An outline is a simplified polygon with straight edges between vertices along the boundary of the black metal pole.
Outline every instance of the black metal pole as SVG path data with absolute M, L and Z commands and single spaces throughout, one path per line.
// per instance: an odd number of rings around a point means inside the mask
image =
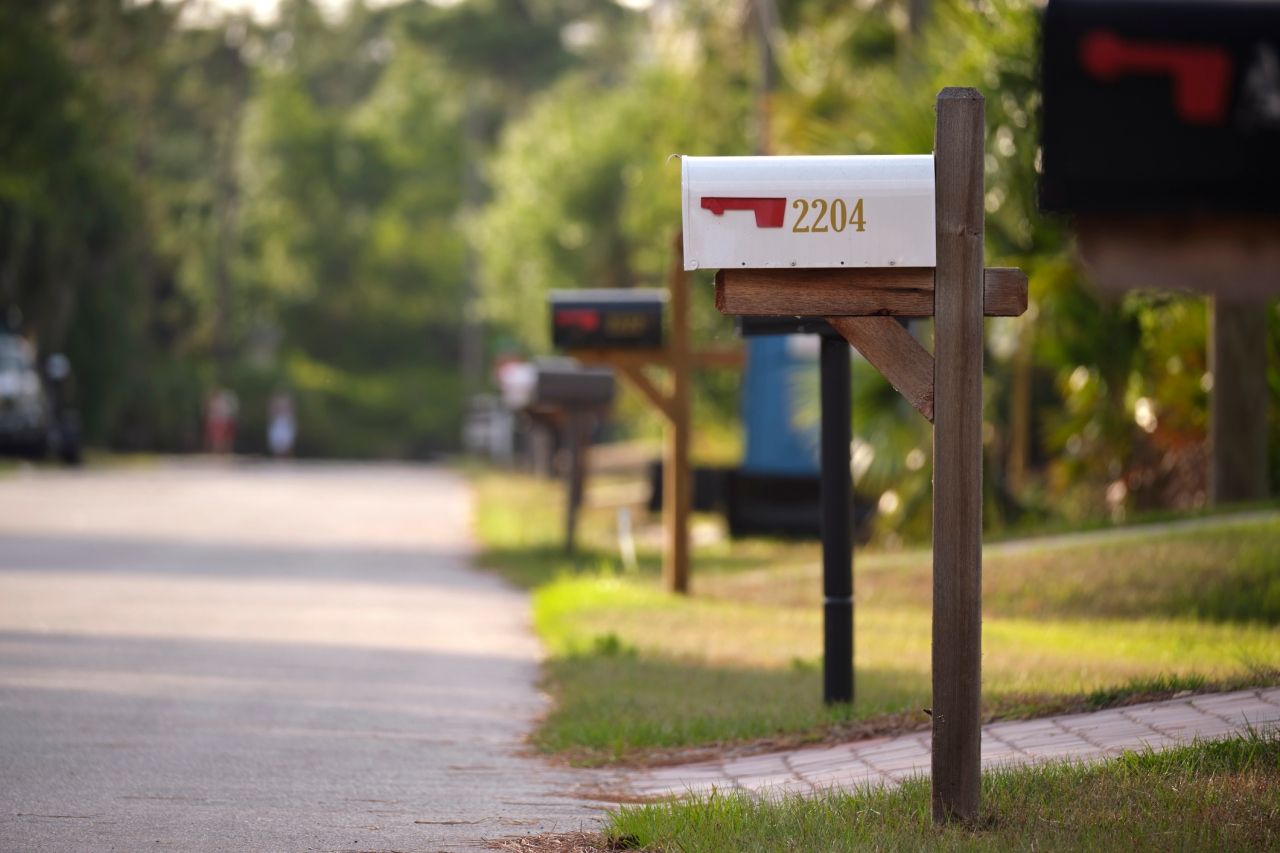
M 849 344 L 840 337 L 825 334 L 820 336 L 821 435 L 821 528 L 823 559 L 824 624 L 824 659 L 823 690 L 825 703 L 852 702 L 854 698 L 851 499 L 852 491 L 850 464 L 851 425 L 851 377 Z

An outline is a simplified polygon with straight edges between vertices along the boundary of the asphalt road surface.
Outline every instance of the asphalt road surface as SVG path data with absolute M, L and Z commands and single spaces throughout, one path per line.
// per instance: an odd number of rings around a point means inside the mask
M 522 754 L 521 739 L 545 707 L 535 687 L 539 649 L 528 631 L 526 598 L 469 567 L 469 492 L 457 475 L 429 467 L 192 463 L 80 472 L 34 471 L 0 475 L 0 851 L 422 851 L 475 849 L 504 836 L 589 827 L 600 811 L 571 794 L 581 778 Z

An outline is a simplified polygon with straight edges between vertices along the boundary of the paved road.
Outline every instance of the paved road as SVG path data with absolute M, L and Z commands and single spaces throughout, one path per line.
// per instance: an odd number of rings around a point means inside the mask
M 545 705 L 535 689 L 538 649 L 527 631 L 527 600 L 497 582 L 469 570 L 468 497 L 456 475 L 433 468 L 192 463 L 127 470 L 0 475 L 0 851 L 420 851 L 475 849 L 484 838 L 551 830 L 574 831 L 600 813 L 568 795 L 577 780 L 520 754 L 520 739 Z

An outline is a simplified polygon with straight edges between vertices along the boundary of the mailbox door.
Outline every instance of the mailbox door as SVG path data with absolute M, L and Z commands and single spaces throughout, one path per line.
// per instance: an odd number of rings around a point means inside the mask
M 703 157 L 682 158 L 685 269 L 740 267 L 750 268 L 924 267 L 935 266 L 934 195 L 934 168 L 932 155 L 903 156 Z

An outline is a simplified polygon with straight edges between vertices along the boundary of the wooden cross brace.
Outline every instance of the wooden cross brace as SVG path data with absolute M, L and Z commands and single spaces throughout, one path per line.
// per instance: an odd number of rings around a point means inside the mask
M 716 307 L 725 314 L 745 316 L 821 316 L 870 362 L 917 411 L 932 423 L 934 419 L 934 357 L 899 323 L 897 318 L 929 317 L 934 314 L 934 268 L 870 268 L 862 269 L 723 269 L 716 275 Z M 1027 278 L 1021 270 L 1009 268 L 989 268 L 984 271 L 984 315 L 989 316 L 1020 316 L 1027 308 L 1028 291 Z
M 646 372 L 646 368 L 672 369 L 672 358 L 666 349 L 640 349 L 634 350 L 599 348 L 575 348 L 567 352 L 585 365 L 611 367 L 623 377 L 670 423 L 674 421 L 672 394 L 664 391 L 657 386 Z M 712 347 L 688 353 L 688 359 L 693 369 L 741 368 L 745 359 L 741 346 L 727 347 Z
M 580 348 L 568 351 L 582 363 L 612 367 L 629 382 L 664 418 L 663 485 L 663 517 L 664 535 L 663 568 L 664 584 L 668 590 L 683 594 L 688 592 L 690 553 L 689 520 L 692 509 L 692 477 L 690 465 L 691 425 L 691 381 L 693 370 L 700 368 L 740 368 L 745 359 L 742 347 L 710 347 L 694 351 L 690 344 L 690 313 L 688 275 L 684 268 L 682 235 L 678 232 L 674 238 L 669 279 L 670 336 L 666 347 L 652 349 Z M 649 368 L 661 368 L 666 374 L 666 389 L 655 383 L 645 371 Z

